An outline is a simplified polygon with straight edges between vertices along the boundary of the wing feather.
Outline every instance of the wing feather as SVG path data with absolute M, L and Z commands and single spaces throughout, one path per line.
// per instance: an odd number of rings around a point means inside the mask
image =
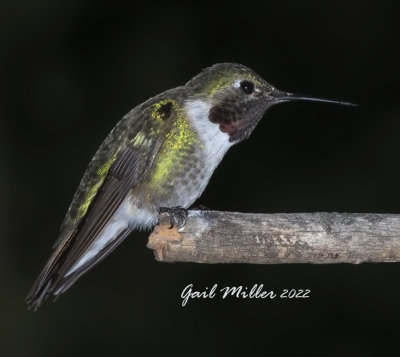
M 64 276 L 87 251 L 104 228 L 123 201 L 131 188 L 135 186 L 150 164 L 152 160 L 148 157 L 148 153 L 130 147 L 126 147 L 118 153 L 116 159 L 110 168 L 101 186 L 91 204 L 85 216 L 76 227 L 69 231 L 55 248 L 51 257 L 36 281 L 27 298 L 28 307 L 36 309 L 51 295 L 57 295 L 64 291 L 76 281 L 79 277 L 109 254 L 131 231 L 132 227 L 128 226 L 121 232 L 94 257 L 67 277 Z
M 60 284 L 63 280 L 64 276 L 85 253 L 113 215 L 124 198 L 127 194 L 127 188 L 132 187 L 128 184 L 135 184 L 134 180 L 137 175 L 128 173 L 130 169 L 137 172 L 135 159 L 138 159 L 133 150 L 129 148 L 125 148 L 118 155 L 116 160 L 110 169 L 102 185 L 92 203 L 85 217 L 80 223 L 77 228 L 67 235 L 56 249 L 34 285 L 27 299 L 28 305 L 38 307 L 44 299 L 62 287 Z M 78 274 L 74 274 L 75 280 L 79 277 Z M 94 264 L 91 264 L 86 270 L 90 268 Z M 125 182 L 129 178 L 129 183 Z
M 165 135 L 153 135 L 158 130 L 168 130 L 165 123 L 162 119 L 155 121 L 154 112 L 160 108 L 156 97 L 152 102 L 144 103 L 145 108 L 138 107 L 122 119 L 99 149 L 87 170 L 68 212 L 62 227 L 62 232 L 49 260 L 34 284 L 27 298 L 28 307 L 36 310 L 51 295 L 57 296 L 65 291 L 83 274 L 99 262 L 118 246 L 131 231 L 133 227 L 128 224 L 124 226 L 93 256 L 81 261 L 82 265 L 76 265 L 85 255 L 110 221 L 131 189 L 135 187 L 151 165 L 165 139 Z M 137 120 L 141 115 L 142 121 Z

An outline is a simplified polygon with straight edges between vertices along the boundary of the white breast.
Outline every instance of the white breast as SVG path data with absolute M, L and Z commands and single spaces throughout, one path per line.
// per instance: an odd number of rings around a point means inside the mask
M 218 124 L 213 123 L 209 121 L 208 115 L 211 105 L 208 101 L 198 100 L 190 101 L 190 100 L 185 103 L 185 107 L 187 114 L 190 118 L 190 121 L 194 128 L 197 132 L 202 144 L 198 152 L 199 156 L 204 163 L 202 170 L 202 179 L 198 182 L 198 186 L 193 191 L 192 196 L 188 201 L 189 203 L 194 201 L 202 193 L 209 181 L 214 171 L 221 161 L 227 151 L 233 145 L 229 140 L 229 135 L 220 131 Z
M 209 156 L 209 160 L 217 163 L 214 167 L 219 164 L 226 152 L 233 144 L 229 141 L 229 135 L 221 131 L 218 124 L 213 123 L 209 120 L 208 115 L 211 105 L 208 101 L 200 100 L 188 100 L 185 104 L 185 108 L 188 115 L 191 119 L 192 124 L 196 130 L 204 146 L 203 150 Z

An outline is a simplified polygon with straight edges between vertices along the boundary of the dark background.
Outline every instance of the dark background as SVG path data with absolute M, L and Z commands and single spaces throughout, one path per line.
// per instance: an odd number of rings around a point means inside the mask
M 0 220 L 0 322 L 1 354 L 5 356 L 72 356 L 168 353 L 192 355 L 230 354 L 311 355 L 313 351 L 325 356 L 375 356 L 389 353 L 397 345 L 400 308 L 400 264 L 281 265 L 273 266 L 178 264 L 157 263 L 146 246 L 147 234 L 133 235 L 105 261 L 85 276 L 54 304 L 48 303 L 36 313 L 26 311 L 24 299 L 34 280 L 47 259 L 65 213 L 88 162 L 104 138 L 121 117 L 134 106 L 164 90 L 183 84 L 203 68 L 221 61 L 239 62 L 252 68 L 279 89 L 360 103 L 357 109 L 316 103 L 295 103 L 276 106 L 270 109 L 249 140 L 231 149 L 211 180 L 199 203 L 213 209 L 249 212 L 307 212 L 324 211 L 400 213 L 400 168 L 399 41 L 397 1 L 255 1 L 199 3 L 125 3 L 98 1 L 7 0 L 1 2 L 0 15 Z M 180 292 L 190 282 L 200 289 L 211 286 L 264 284 L 266 289 L 307 288 L 312 290 L 309 300 L 196 300 L 181 308 Z

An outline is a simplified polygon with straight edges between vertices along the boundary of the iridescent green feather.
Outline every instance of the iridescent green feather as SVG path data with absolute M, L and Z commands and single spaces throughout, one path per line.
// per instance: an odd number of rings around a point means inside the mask
M 200 148 L 202 145 L 195 131 L 191 127 L 188 119 L 183 109 L 178 102 L 174 100 L 170 100 L 172 103 L 175 117 L 170 129 L 166 135 L 165 140 L 158 159 L 155 163 L 149 184 L 151 188 L 159 194 L 163 194 L 162 190 L 166 184 L 173 185 L 174 183 L 174 178 L 179 170 L 183 170 L 182 163 L 189 161 L 188 156 L 196 147 Z
M 77 225 L 86 214 L 91 204 L 103 182 L 111 166 L 115 160 L 118 153 L 122 147 L 124 140 L 124 133 L 116 128 L 110 134 L 100 147 L 93 158 L 88 167 L 77 191 L 69 208 L 61 229 L 64 231 L 68 231 L 73 227 Z
M 135 108 L 122 119 L 109 135 L 99 148 L 89 165 L 71 204 L 61 228 L 62 232 L 60 239 L 72 229 L 77 226 L 88 211 L 102 184 L 117 156 L 119 151 L 128 145 L 134 147 L 140 153 L 137 158 L 140 162 L 146 161 L 142 158 L 148 155 L 149 151 L 153 150 L 155 141 L 163 137 L 162 130 L 168 131 L 167 124 L 159 110 L 163 105 L 170 102 L 174 102 L 174 108 L 179 108 L 179 104 L 171 99 L 164 97 L 167 92 L 149 100 Z M 172 159 L 182 145 L 187 145 L 191 139 L 188 135 L 187 125 L 182 119 L 182 111 L 178 109 L 180 119 L 177 123 L 178 129 L 178 135 L 176 139 L 166 138 L 168 149 L 172 151 L 163 162 L 158 167 L 158 172 L 154 179 L 160 184 L 160 181 L 168 179 L 166 173 L 168 170 L 168 166 L 172 165 Z M 172 142 L 176 140 L 175 144 Z

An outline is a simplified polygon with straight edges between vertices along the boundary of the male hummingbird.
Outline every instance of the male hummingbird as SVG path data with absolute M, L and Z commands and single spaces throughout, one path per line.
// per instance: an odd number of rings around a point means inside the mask
M 102 144 L 91 161 L 69 208 L 51 257 L 35 282 L 27 298 L 29 308 L 37 309 L 50 295 L 57 297 L 64 292 L 80 277 L 109 254 L 134 230 L 149 229 L 157 224 L 160 208 L 176 208 L 187 209 L 203 192 L 212 174 L 230 147 L 248 138 L 268 108 L 275 104 L 289 101 L 304 100 L 353 105 L 349 103 L 296 95 L 278 90 L 247 67 L 232 63 L 220 63 L 207 68 L 184 85 L 164 92 L 135 107 L 117 124 Z

